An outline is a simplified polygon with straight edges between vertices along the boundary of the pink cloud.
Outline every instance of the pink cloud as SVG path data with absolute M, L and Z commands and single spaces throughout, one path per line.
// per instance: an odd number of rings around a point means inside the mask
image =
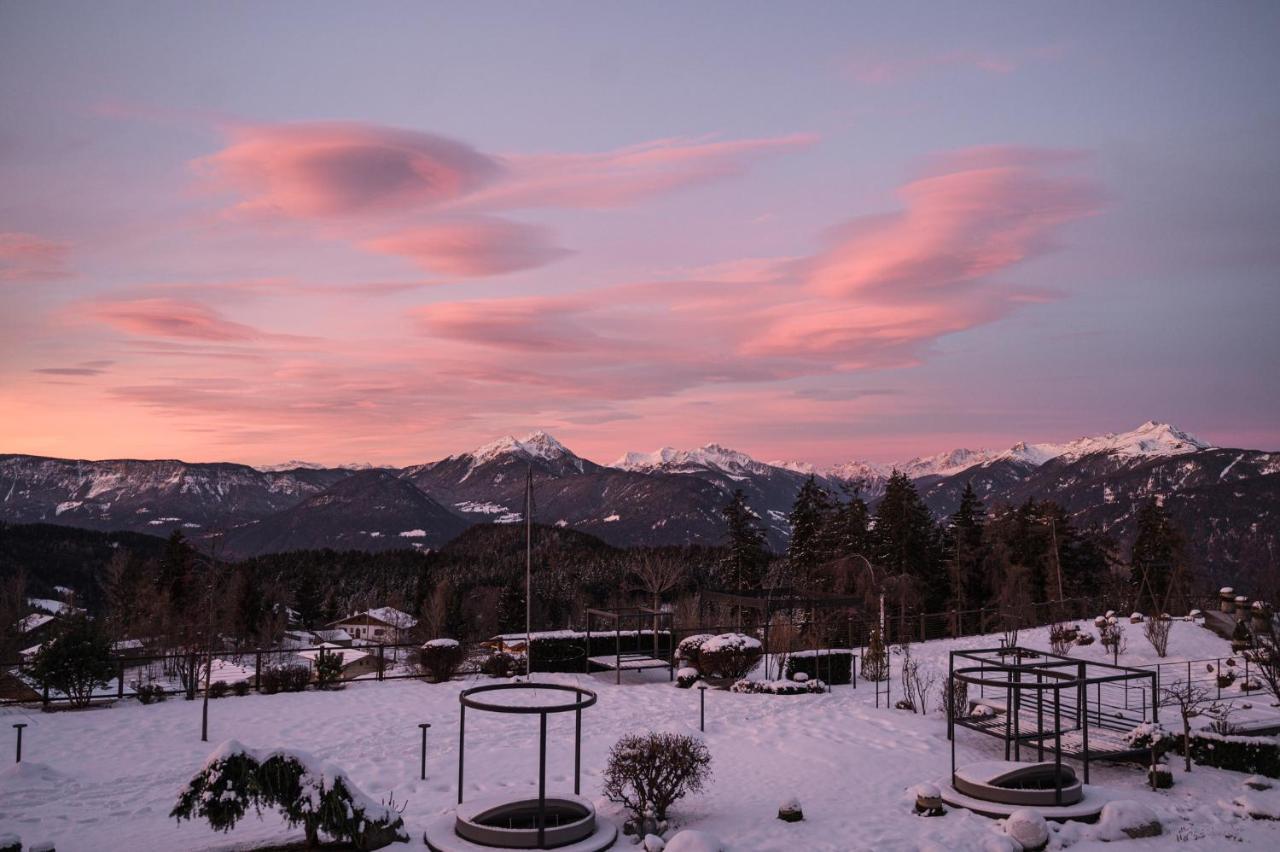
M 692 186 L 743 174 L 760 157 L 804 149 L 817 143 L 818 137 L 812 134 L 794 134 L 776 137 L 720 141 L 664 139 L 599 153 L 513 154 L 504 159 L 510 169 L 508 179 L 494 184 L 471 199 L 471 204 L 499 209 L 547 207 L 606 208 L 622 206 Z
M 428 133 L 353 123 L 307 123 L 288 125 L 243 125 L 234 132 L 232 144 L 197 164 L 215 179 L 249 197 L 239 209 L 305 218 L 338 216 L 435 206 L 461 197 L 500 175 L 499 162 L 460 142 Z
M 430 271 L 459 277 L 480 277 L 498 275 L 543 266 L 569 255 L 570 251 L 556 246 L 549 228 L 497 219 L 476 217 L 437 222 L 367 241 L 361 245 L 372 251 L 408 257 Z
M 150 337 L 218 342 L 252 341 L 272 336 L 250 326 L 229 320 L 216 311 L 197 302 L 165 298 L 153 298 L 97 303 L 88 306 L 86 311 L 89 317 L 128 334 Z
M 70 253 L 70 245 L 47 239 L 29 233 L 15 232 L 0 232 L 0 282 L 31 282 L 52 280 L 65 277 L 70 274 L 67 265 Z

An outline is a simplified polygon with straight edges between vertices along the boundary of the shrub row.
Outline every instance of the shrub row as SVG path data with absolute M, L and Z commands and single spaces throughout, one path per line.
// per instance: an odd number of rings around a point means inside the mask
M 589 649 L 585 633 L 564 631 L 559 634 L 532 638 L 533 670 L 539 672 L 582 672 L 586 663 L 586 658 L 590 656 L 606 656 L 616 653 L 620 648 L 622 653 L 653 653 L 653 631 L 624 631 L 619 639 L 615 633 L 591 633 Z M 663 656 L 670 654 L 672 637 L 669 633 L 660 631 L 658 635 L 658 655 Z
M 847 685 L 852 681 L 853 661 L 853 652 L 849 650 L 823 649 L 825 650 L 796 652 L 788 656 L 785 666 L 785 673 L 789 679 L 799 672 L 805 674 L 812 678 L 821 678 L 831 685 Z
M 736 682 L 730 687 L 730 691 L 735 693 L 754 694 L 793 695 L 812 693 L 822 693 L 826 691 L 826 687 L 823 681 L 815 679 L 800 682 L 787 680 L 761 681 L 743 679 Z
M 310 680 L 310 671 L 307 666 L 291 665 L 267 668 L 261 672 L 260 685 L 260 691 L 265 694 L 274 694 L 280 692 L 298 692 L 306 690 Z
M 1205 731 L 1192 734 L 1190 745 L 1192 760 L 1197 764 L 1275 778 L 1280 778 L 1280 741 L 1273 737 L 1226 736 Z

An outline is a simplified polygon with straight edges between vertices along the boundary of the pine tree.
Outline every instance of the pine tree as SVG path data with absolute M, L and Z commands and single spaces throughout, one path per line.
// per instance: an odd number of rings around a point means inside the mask
M 742 591 L 759 587 L 763 577 L 764 569 L 769 560 L 764 534 L 759 525 L 757 517 L 747 504 L 744 493 L 740 489 L 735 491 L 730 501 L 722 510 L 727 526 L 727 554 L 725 566 L 729 586 L 732 591 Z
M 513 576 L 503 587 L 497 603 L 497 620 L 499 631 L 503 633 L 523 632 L 526 625 L 525 591 L 522 579 Z
M 936 526 L 929 511 L 909 478 L 895 469 L 886 486 L 885 494 L 877 508 L 872 535 L 872 562 L 884 569 L 887 575 L 909 579 L 918 589 L 925 611 L 939 611 L 944 607 L 947 595 L 946 577 L 941 564 L 940 541 Z
M 948 606 L 959 611 L 980 608 L 990 595 L 982 569 L 985 554 L 984 533 L 987 517 L 985 506 L 974 491 L 971 483 L 967 483 L 959 505 L 948 521 L 944 537 L 945 558 L 949 581 L 949 595 Z
M 827 535 L 834 507 L 829 493 L 817 484 L 814 477 L 810 476 L 800 488 L 788 518 L 792 530 L 787 553 L 787 564 L 791 583 L 797 590 L 807 590 L 812 587 L 817 569 L 830 558 Z
M 865 555 L 870 548 L 869 533 L 869 513 L 866 503 L 861 498 L 857 489 L 844 486 L 845 500 L 837 502 L 831 514 L 827 533 L 828 547 L 835 557 L 858 555 Z
M 1184 544 L 1182 534 L 1173 524 L 1162 504 L 1153 498 L 1138 511 L 1137 530 L 1130 557 L 1130 580 L 1139 608 L 1154 616 L 1168 610 L 1172 599 L 1186 593 L 1174 582 L 1184 561 Z

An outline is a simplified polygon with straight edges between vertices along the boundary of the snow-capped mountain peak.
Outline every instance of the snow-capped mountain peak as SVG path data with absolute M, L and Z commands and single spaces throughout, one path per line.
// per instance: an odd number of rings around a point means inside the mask
M 283 463 L 255 466 L 254 469 L 263 473 L 277 473 L 300 469 L 313 470 L 339 469 L 343 470 L 356 471 L 373 469 L 373 464 L 366 462 L 350 463 L 338 465 L 330 465 L 298 460 L 291 460 Z
M 716 469 L 728 473 L 740 473 L 744 471 L 763 473 L 770 466 L 757 461 L 748 455 L 712 442 L 691 450 L 677 450 L 671 447 L 664 447 L 650 453 L 629 452 L 613 463 L 613 467 L 636 472 L 649 472 L 657 470 L 675 470 L 691 468 L 703 468 Z
M 472 466 L 476 466 L 504 455 L 517 455 L 525 458 L 552 461 L 568 457 L 575 458 L 574 454 L 546 431 L 537 430 L 520 439 L 508 435 L 482 446 L 471 452 Z
M 1067 457 L 1073 459 L 1096 453 L 1105 453 L 1125 458 L 1179 455 L 1211 448 L 1210 444 L 1169 424 L 1152 421 L 1147 421 L 1134 430 L 1078 439 L 1062 446 L 1062 452 L 1055 457 Z
M 895 467 L 912 479 L 933 475 L 947 476 L 991 460 L 995 455 L 992 451 L 984 449 L 975 450 L 964 448 L 961 448 L 925 457 L 918 457 Z

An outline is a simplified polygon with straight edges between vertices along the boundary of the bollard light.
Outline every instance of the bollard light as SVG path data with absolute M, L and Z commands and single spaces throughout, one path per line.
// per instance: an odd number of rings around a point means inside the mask
M 21 763 L 22 757 L 22 742 L 23 730 L 27 725 L 27 723 L 14 723 L 13 726 L 17 731 L 16 756 L 16 763 Z
M 427 732 L 431 725 L 430 723 L 420 723 L 419 726 L 422 732 L 421 751 L 421 763 L 420 776 L 421 780 L 425 780 L 426 776 L 426 759 L 427 737 Z

